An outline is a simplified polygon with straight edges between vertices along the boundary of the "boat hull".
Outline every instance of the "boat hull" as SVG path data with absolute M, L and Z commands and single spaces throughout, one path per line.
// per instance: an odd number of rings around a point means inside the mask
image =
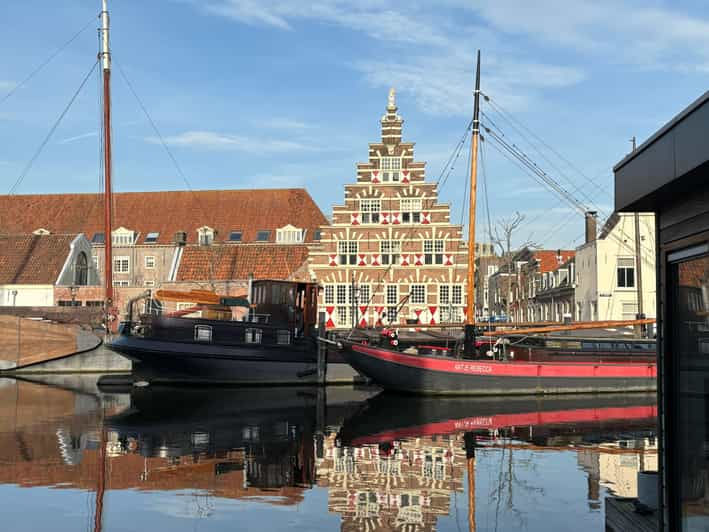
M 385 389 L 402 392 L 438 395 L 491 395 L 623 392 L 652 391 L 656 389 L 656 363 L 619 364 L 598 362 L 594 363 L 548 363 L 466 360 L 435 356 L 410 355 L 386 349 L 349 342 L 343 342 L 343 357 L 358 371 Z
M 317 375 L 316 354 L 311 350 L 274 346 L 255 348 L 211 344 L 205 345 L 157 340 L 125 335 L 120 335 L 107 344 L 108 348 L 134 361 L 133 372 L 136 377 L 151 382 L 217 383 L 247 385 L 289 385 L 318 384 Z M 362 382 L 362 377 L 350 366 L 338 357 L 327 365 L 326 383 L 345 383 Z

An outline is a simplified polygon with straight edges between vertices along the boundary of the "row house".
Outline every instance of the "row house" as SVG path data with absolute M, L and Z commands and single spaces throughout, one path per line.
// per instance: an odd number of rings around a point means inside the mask
M 655 218 L 653 213 L 638 213 L 640 255 L 639 265 L 636 253 L 636 232 L 635 213 L 615 213 L 607 220 L 597 238 L 588 232 L 586 242 L 577 249 L 576 264 L 575 317 L 581 321 L 612 320 L 634 320 L 639 310 L 638 301 L 638 273 L 642 274 L 642 306 L 643 312 L 648 318 L 655 317 L 656 295 L 656 283 L 655 262 L 656 252 L 655 229 Z
M 495 255 L 492 247 L 480 249 L 480 251 L 487 251 L 486 255 L 479 255 L 476 249 L 475 270 L 475 315 L 477 320 L 488 320 L 491 316 L 495 314 L 492 308 L 492 303 L 490 295 L 490 280 L 492 276 L 496 274 L 504 262 L 503 258 Z
M 227 273 L 240 276 L 229 280 L 245 282 L 249 273 L 267 275 L 280 273 L 284 265 L 283 256 L 290 254 L 282 249 L 294 249 L 293 257 L 303 259 L 295 267 L 289 256 L 286 270 L 301 268 L 308 260 L 303 256 L 306 245 L 320 239 L 320 227 L 326 226 L 327 220 L 305 189 L 264 189 L 255 190 L 183 191 L 114 193 L 114 231 L 111 236 L 113 248 L 113 278 L 115 306 L 124 311 L 127 300 L 145 291 L 193 281 L 200 286 L 217 286 Z M 49 194 L 45 195 L 16 195 L 0 196 L 0 235 L 29 234 L 36 230 L 54 233 L 82 232 L 90 242 L 90 259 L 99 276 L 98 286 L 80 288 L 73 296 L 75 301 L 92 304 L 103 300 L 104 242 L 102 196 L 95 194 Z M 213 247 L 216 251 L 203 254 L 202 269 L 180 266 L 202 250 Z M 240 247 L 250 247 L 250 252 L 233 252 Z M 243 260 L 245 269 L 253 268 L 255 272 L 247 272 L 237 263 Z M 184 273 L 189 271 L 196 279 L 187 279 Z M 69 298 L 68 287 L 61 298 Z
M 553 320 L 554 310 L 558 308 L 562 316 L 565 308 L 562 301 L 551 302 L 552 291 L 560 287 L 566 267 L 559 271 L 560 267 L 571 260 L 576 252 L 572 250 L 534 250 L 524 248 L 500 260 L 500 268 L 488 279 L 491 304 L 491 316 L 498 319 L 521 322 Z
M 576 282 L 575 271 L 575 258 L 571 258 L 556 267 L 529 279 L 528 283 L 529 301 L 526 307 L 526 321 L 533 322 L 540 322 L 545 321 L 560 322 L 574 318 L 574 302 Z
M 385 113 L 381 120 L 381 141 L 369 144 L 368 161 L 357 164 L 356 182 L 345 186 L 344 204 L 333 207 L 332 224 L 320 227 L 321 238 L 318 244 L 311 246 L 310 261 L 311 270 L 323 288 L 319 301 L 320 307 L 325 309 L 328 327 L 370 326 L 380 324 L 461 322 L 464 316 L 467 249 L 461 239 L 463 228 L 450 222 L 450 206 L 439 202 L 436 184 L 425 181 L 425 163 L 414 161 L 414 143 L 402 141 L 402 125 L 392 88 Z

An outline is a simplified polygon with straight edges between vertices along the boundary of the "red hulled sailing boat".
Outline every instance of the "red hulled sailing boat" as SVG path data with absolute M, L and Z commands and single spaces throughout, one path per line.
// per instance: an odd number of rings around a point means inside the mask
M 530 394 L 616 392 L 621 391 L 647 391 L 656 389 L 656 359 L 654 349 L 639 342 L 640 349 L 628 349 L 622 353 L 600 350 L 597 346 L 576 352 L 545 352 L 543 357 L 534 355 L 535 350 L 529 350 L 527 357 L 515 357 L 505 353 L 497 359 L 477 356 L 474 312 L 468 311 L 466 318 L 463 341 L 451 350 L 418 349 L 414 346 L 404 350 L 386 337 L 377 340 L 354 333 L 338 341 L 346 361 L 358 371 L 385 389 L 411 393 L 480 395 L 491 394 Z M 475 213 L 478 141 L 480 137 L 480 53 L 478 50 L 474 98 L 474 109 L 472 125 L 468 246 L 467 309 L 474 309 L 475 227 Z M 556 330 L 588 329 L 588 323 L 553 328 Z M 598 323 L 595 327 L 604 327 L 608 324 Z M 525 331 L 519 330 L 514 333 L 525 335 Z

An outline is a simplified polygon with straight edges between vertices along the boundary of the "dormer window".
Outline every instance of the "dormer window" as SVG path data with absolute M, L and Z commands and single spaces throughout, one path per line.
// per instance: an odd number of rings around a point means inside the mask
M 147 244 L 151 244 L 156 243 L 159 237 L 159 232 L 149 232 L 146 237 L 145 239 L 145 243 Z
M 279 243 L 291 244 L 296 243 L 303 243 L 303 235 L 304 233 L 302 229 L 292 226 L 290 224 L 276 230 L 276 242 Z
M 197 230 L 198 234 L 198 241 L 200 245 L 209 245 L 213 244 L 215 231 L 211 228 L 207 226 L 203 226 Z
M 112 232 L 112 244 L 115 246 L 133 246 L 135 239 L 135 231 L 130 230 L 123 227 L 120 227 Z

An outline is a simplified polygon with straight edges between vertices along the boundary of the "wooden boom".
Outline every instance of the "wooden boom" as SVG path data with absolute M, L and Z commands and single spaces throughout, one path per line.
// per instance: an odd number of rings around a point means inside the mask
M 542 327 L 533 327 L 521 329 L 510 329 L 485 332 L 484 335 L 489 336 L 503 336 L 513 334 L 544 333 L 558 332 L 574 330 L 587 330 L 651 324 L 655 323 L 656 319 L 643 319 L 641 320 L 622 320 L 583 322 L 564 325 L 557 325 Z
M 212 305 L 219 305 L 221 299 L 219 295 L 213 292 L 204 290 L 178 291 L 180 290 L 158 290 L 155 294 L 155 298 L 161 301 L 167 301 L 190 302 L 195 304 Z

